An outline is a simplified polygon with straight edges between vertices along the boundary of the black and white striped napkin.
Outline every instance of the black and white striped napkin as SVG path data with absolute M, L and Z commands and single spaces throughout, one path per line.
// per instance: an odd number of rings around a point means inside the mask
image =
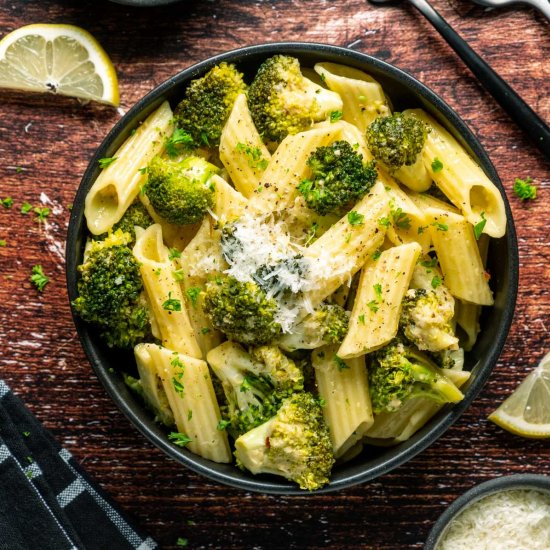
M 68 451 L 62 448 L 24 405 L 19 398 L 12 393 L 6 383 L 0 379 L 0 550 L 16 550 L 39 549 L 44 550 L 95 549 L 124 550 L 128 549 L 149 550 L 157 547 L 156 542 L 140 532 L 118 511 L 108 497 L 86 474 Z

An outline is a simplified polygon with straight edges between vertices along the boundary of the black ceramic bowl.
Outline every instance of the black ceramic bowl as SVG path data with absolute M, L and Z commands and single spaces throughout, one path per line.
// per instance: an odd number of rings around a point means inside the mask
M 305 68 L 321 61 L 340 63 L 364 70 L 380 82 L 396 110 L 418 107 L 424 108 L 439 120 L 479 163 L 503 195 L 508 219 L 507 233 L 503 238 L 491 241 L 488 262 L 495 299 L 494 307 L 485 309 L 481 321 L 482 330 L 474 349 L 466 355 L 466 368 L 473 373 L 464 389 L 466 397 L 460 403 L 443 409 L 408 441 L 392 448 L 370 448 L 351 461 L 334 469 L 331 483 L 319 492 L 335 491 L 375 478 L 392 470 L 412 458 L 439 438 L 464 411 L 480 391 L 496 362 L 504 344 L 512 319 L 518 284 L 518 258 L 516 237 L 510 210 L 499 177 L 481 145 L 457 114 L 437 95 L 408 74 L 389 64 L 356 51 L 325 45 L 293 42 L 251 46 L 219 55 L 186 69 L 160 85 L 136 104 L 114 127 L 97 150 L 84 175 L 73 205 L 66 252 L 68 292 L 71 300 L 76 299 L 77 265 L 81 263 L 86 236 L 86 226 L 83 214 L 85 196 L 99 173 L 98 159 L 112 156 L 133 129 L 167 98 L 173 106 L 182 98 L 186 85 L 222 61 L 236 63 L 249 79 L 263 60 L 275 54 L 287 54 L 297 57 Z M 248 490 L 277 494 L 302 493 L 297 487 L 281 478 L 257 476 L 238 470 L 234 465 L 215 464 L 170 443 L 164 430 L 154 422 L 151 415 L 125 385 L 120 374 L 121 366 L 131 371 L 134 360 L 130 354 L 115 353 L 104 346 L 92 328 L 75 316 L 76 328 L 85 351 L 98 377 L 119 408 L 152 443 L 191 469 L 217 481 Z
M 518 474 L 493 479 L 475 486 L 454 501 L 439 518 L 431 530 L 424 546 L 424 550 L 436 550 L 439 542 L 445 536 L 447 529 L 455 518 L 469 507 L 485 497 L 501 492 L 511 490 L 536 490 L 546 493 L 550 496 L 550 477 L 544 475 L 530 474 Z

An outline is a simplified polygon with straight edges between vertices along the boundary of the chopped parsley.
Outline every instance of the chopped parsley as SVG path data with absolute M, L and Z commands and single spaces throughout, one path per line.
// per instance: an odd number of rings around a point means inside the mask
M 200 329 L 200 333 L 204 335 L 210 333 L 211 331 L 212 330 L 208 327 L 203 327 Z
M 98 163 L 101 169 L 104 169 L 111 165 L 111 164 L 117 160 L 117 157 L 106 157 L 98 160 Z
M 335 354 L 333 358 L 333 360 L 336 364 L 338 368 L 339 372 L 340 371 L 351 368 L 345 363 L 345 361 L 336 354 Z
M 31 275 L 29 280 L 34 284 L 38 291 L 42 292 L 47 284 L 49 283 L 49 277 L 44 274 L 43 269 L 41 265 L 36 265 L 32 267 Z
M 191 420 L 193 416 L 193 412 L 192 410 L 188 410 L 187 418 L 189 422 Z
M 0 247 L 6 247 L 7 245 L 7 241 L 4 239 L 0 239 Z
M 171 296 L 172 292 L 169 292 L 167 300 L 163 302 L 162 306 L 164 310 L 171 311 L 181 311 L 182 308 L 181 301 L 177 299 L 172 298 Z
M 138 169 L 138 172 L 143 175 L 147 173 L 148 171 L 148 167 L 143 167 Z
M 411 225 L 411 219 L 400 207 L 396 209 L 390 209 L 390 213 L 392 217 L 394 225 L 402 229 L 410 229 Z
M 169 439 L 176 445 L 180 447 L 184 447 L 188 445 L 193 440 L 190 438 L 185 434 L 178 432 L 171 432 L 168 436 Z
M 172 272 L 173 278 L 174 276 L 175 281 L 180 282 L 184 280 L 185 276 L 184 270 L 183 269 L 179 269 Z
M 371 300 L 367 305 L 372 312 L 375 313 L 377 312 L 379 308 L 378 304 L 376 300 Z
M 377 283 L 373 285 L 373 288 L 377 297 L 377 298 L 380 302 L 382 299 L 382 287 L 380 283 Z
M 24 202 L 21 207 L 21 213 L 24 214 L 28 214 L 33 208 L 31 204 L 27 202 Z
M 24 437 L 29 437 L 31 432 L 29 431 L 24 431 L 22 432 Z
M 36 207 L 32 210 L 37 214 L 36 220 L 40 222 L 44 220 L 49 216 L 51 212 L 50 208 L 46 207 Z
M 176 544 L 177 547 L 187 547 L 188 545 L 188 539 L 183 537 L 178 537 Z
M 521 201 L 532 200 L 536 199 L 537 195 L 537 187 L 534 185 L 532 185 L 533 180 L 529 176 L 523 180 L 519 178 L 516 178 L 513 186 L 513 190 L 515 194 Z
M 263 157 L 262 150 L 258 147 L 252 147 L 243 143 L 238 142 L 235 148 L 237 151 L 245 154 L 248 158 L 248 163 L 251 168 L 256 169 L 265 170 L 268 165 L 268 160 Z
M 438 172 L 442 171 L 442 170 L 444 166 L 442 162 L 437 157 L 432 161 L 431 166 L 434 173 L 438 173 Z
M 202 290 L 201 287 L 192 287 L 188 289 L 187 288 L 186 293 L 187 297 L 191 300 L 192 305 L 194 308 L 196 307 L 198 298 Z
M 15 169 L 16 173 L 21 173 L 25 170 L 21 167 L 16 167 Z
M 371 257 L 373 261 L 377 261 L 380 257 L 381 256 L 381 252 L 380 250 L 376 250 L 371 256 Z
M 479 240 L 483 231 L 487 221 L 485 217 L 485 213 L 483 211 L 481 214 L 481 219 L 478 223 L 474 225 L 474 233 L 476 240 Z
M 379 225 L 383 226 L 383 227 L 387 228 L 389 227 L 391 222 L 390 221 L 388 217 L 383 217 L 378 220 Z
M 419 235 L 424 233 L 424 231 L 429 227 L 427 226 L 419 226 L 417 230 L 417 232 Z
M 169 257 L 168 255 L 169 260 L 173 260 L 181 257 L 181 251 L 175 248 L 170 248 L 169 251 Z
M 165 145 L 166 151 L 169 157 L 175 157 L 180 153 L 179 147 L 182 146 L 185 148 L 191 148 L 193 145 L 193 139 L 190 134 L 189 134 L 182 129 L 178 128 L 173 133 L 171 137 L 166 140 Z
M 341 111 L 334 111 L 330 113 L 330 122 L 333 123 L 339 121 L 343 116 L 343 112 Z
M 364 215 L 357 212 L 358 211 L 352 210 L 354 211 L 350 211 L 347 215 L 347 219 L 350 225 L 354 226 L 363 224 L 365 216 Z
M 358 317 L 358 321 L 359 323 L 364 325 L 365 323 L 365 316 L 364 314 L 360 314 Z
M 438 287 L 442 284 L 442 279 L 438 276 L 434 276 L 432 279 L 431 284 L 432 288 L 436 289 Z
M 438 231 L 448 231 L 448 225 L 443 223 L 437 222 L 433 222 L 431 225 L 437 228 Z
M 8 209 L 12 207 L 14 202 L 12 197 L 7 197 L 5 198 L 0 200 L 1 203 L 4 208 Z
M 184 397 L 184 386 L 182 382 L 175 377 L 172 378 L 172 383 L 176 393 L 182 397 Z
M 174 356 L 170 362 L 170 364 L 174 367 L 181 369 L 183 371 L 185 368 L 185 366 L 181 361 L 176 351 L 173 354 Z M 183 372 L 179 372 L 177 376 L 181 379 L 182 375 L 183 377 Z

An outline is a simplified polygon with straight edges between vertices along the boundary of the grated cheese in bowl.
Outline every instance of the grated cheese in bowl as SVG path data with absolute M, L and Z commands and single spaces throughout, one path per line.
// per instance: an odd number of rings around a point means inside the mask
M 550 550 L 550 493 L 527 489 L 513 489 L 498 492 L 485 497 L 468 507 L 452 520 L 436 546 L 436 550 Z

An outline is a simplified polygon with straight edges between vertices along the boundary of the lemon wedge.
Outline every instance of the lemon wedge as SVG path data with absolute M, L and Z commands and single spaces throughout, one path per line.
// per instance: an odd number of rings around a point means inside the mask
M 91 100 L 115 106 L 119 105 L 119 96 L 117 76 L 112 63 L 103 49 L 90 33 L 76 26 L 60 24 L 34 24 L 19 28 L 5 36 L 0 42 L 0 87 L 33 92 L 51 92 L 86 100 Z
M 541 439 L 550 438 L 550 353 L 548 353 L 539 364 L 525 379 L 518 387 L 488 418 L 504 429 L 514 434 L 528 438 Z

